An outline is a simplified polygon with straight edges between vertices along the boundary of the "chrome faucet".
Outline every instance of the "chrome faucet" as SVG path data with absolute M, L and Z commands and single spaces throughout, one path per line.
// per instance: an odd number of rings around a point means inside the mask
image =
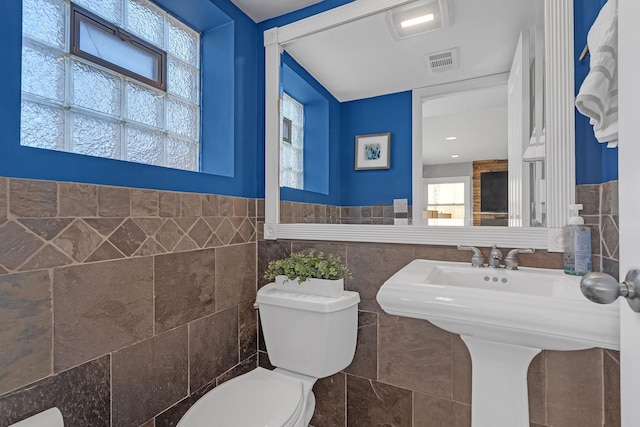
M 497 248 L 495 244 L 492 247 L 489 258 L 489 267 L 494 268 L 499 268 L 501 267 L 500 263 L 502 259 L 503 256 L 501 251 Z
M 510 270 L 518 270 L 518 260 L 517 255 L 523 253 L 533 253 L 536 251 L 532 248 L 516 248 L 509 251 L 505 259 L 505 269 Z
M 473 253 L 471 263 L 472 261 L 471 266 L 474 267 L 484 267 L 484 258 L 481 252 L 478 248 L 471 246 L 465 246 L 459 245 L 456 247 L 460 250 L 472 251 Z

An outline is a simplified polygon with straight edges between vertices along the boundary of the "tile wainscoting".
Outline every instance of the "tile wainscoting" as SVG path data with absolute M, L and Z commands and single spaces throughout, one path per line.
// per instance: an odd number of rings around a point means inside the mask
M 386 425 L 400 427 L 469 427 L 471 414 L 471 363 L 468 351 L 459 337 L 423 321 L 384 314 L 375 300 L 376 293 L 384 281 L 396 271 L 414 259 L 469 261 L 469 254 L 448 246 L 420 246 L 389 244 L 287 241 L 259 241 L 258 246 L 258 287 L 266 283 L 261 274 L 270 260 L 285 256 L 291 252 L 314 250 L 338 255 L 345 259 L 354 277 L 345 287 L 360 293 L 358 336 L 356 353 L 352 364 L 342 372 L 317 382 L 314 388 L 317 402 L 316 410 L 311 424 L 315 427 L 362 426 Z M 619 427 L 619 352 L 600 349 L 582 351 L 562 352 L 544 351 L 535 358 L 529 370 L 530 418 L 533 426 L 564 427 Z M 542 252 L 521 256 L 521 265 L 548 268 L 562 268 L 562 255 Z M 260 338 L 259 365 L 271 368 L 262 339 Z M 487 256 L 490 248 L 481 248 Z
M 593 271 L 602 271 L 618 278 L 619 272 L 619 223 L 618 200 L 618 180 L 600 184 L 581 185 L 577 187 L 576 202 L 582 204 L 584 208 L 580 215 L 585 219 L 585 224 L 591 226 L 592 233 Z
M 424 321 L 388 315 L 383 312 L 375 301 L 375 295 L 383 282 L 401 267 L 416 258 L 452 261 L 468 261 L 469 255 L 449 246 L 420 246 L 364 243 L 260 241 L 258 245 L 258 286 L 264 285 L 261 274 L 269 260 L 285 256 L 292 251 L 314 250 L 343 256 L 355 277 L 347 286 L 361 294 L 357 350 L 353 363 L 342 372 L 318 382 L 315 387 L 317 406 L 312 423 L 316 427 L 388 425 L 422 427 L 470 427 L 471 405 L 471 364 L 469 354 L 461 339 Z M 535 358 L 528 370 L 531 427 L 620 427 L 619 352 L 601 349 L 583 351 L 563 352 L 544 351 Z M 582 216 L 592 229 L 594 270 L 618 276 L 618 231 L 617 180 L 602 184 L 577 186 L 577 201 L 585 206 Z M 526 266 L 561 269 L 562 254 L 538 253 L 521 257 L 521 264 Z M 270 367 L 264 343 L 260 340 L 259 365 Z M 490 248 L 481 248 L 486 258 Z
M 412 207 L 408 205 L 408 213 L 402 214 L 394 214 L 393 205 L 385 205 L 381 204 L 368 206 L 359 206 L 343 207 L 331 205 L 304 203 L 298 202 L 280 201 L 280 215 L 282 223 L 309 223 L 332 224 L 363 224 L 394 225 L 394 217 L 403 218 L 411 218 L 412 212 Z
M 256 289 L 256 225 L 258 204 L 255 199 L 44 181 L 0 178 L 0 343 L 0 426 L 6 426 L 55 405 L 61 409 L 66 425 L 77 427 L 100 427 L 173 426 L 196 399 L 214 386 L 257 366 L 257 316 L 253 307 Z
M 267 262 L 294 251 L 314 249 L 343 256 L 355 277 L 347 286 L 361 294 L 357 351 L 351 367 L 316 384 L 317 407 L 312 423 L 316 427 L 390 425 L 394 426 L 470 426 L 470 358 L 461 338 L 422 321 L 383 314 L 375 300 L 376 291 L 390 275 L 415 258 L 468 261 L 468 255 L 450 247 L 359 243 L 262 241 L 260 230 L 265 210 L 263 200 L 55 182 L 0 178 L 0 327 L 0 417 L 2 427 L 50 407 L 59 406 L 68 425 L 97 427 L 174 426 L 187 409 L 208 390 L 259 365 L 270 366 L 263 342 L 259 341 L 256 314 L 252 307 Z M 619 354 L 613 351 L 595 349 L 578 352 L 542 352 L 529 369 L 531 422 L 535 426 L 562 427 L 619 426 Z M 613 272 L 617 267 L 617 211 L 616 182 L 593 186 L 578 186 L 578 199 L 588 207 L 583 214 L 594 230 L 594 260 L 598 268 Z M 521 257 L 522 265 L 561 269 L 561 254 L 538 253 Z M 324 218 L 340 218 L 342 214 L 324 207 Z M 314 208 L 313 221 L 322 219 L 322 208 Z

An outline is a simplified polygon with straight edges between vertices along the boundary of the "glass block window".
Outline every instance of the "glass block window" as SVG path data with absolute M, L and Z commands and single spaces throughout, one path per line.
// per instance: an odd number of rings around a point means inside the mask
M 280 187 L 286 187 L 298 189 L 304 189 L 304 171 L 303 167 L 304 141 L 304 106 L 284 92 L 281 101 L 280 118 L 281 122 L 280 131 Z
M 80 6 L 128 34 L 138 37 L 166 55 L 166 90 L 155 87 L 130 75 L 126 75 L 71 53 L 71 19 L 72 3 L 68 0 L 23 0 L 22 97 L 21 144 L 27 146 L 130 161 L 193 171 L 199 170 L 200 106 L 200 37 L 197 32 L 147 0 L 74 0 L 73 4 Z M 112 52 L 104 52 L 104 46 L 95 45 L 102 49 L 102 57 L 114 57 Z M 91 37 L 91 30 L 84 35 Z M 123 46 L 116 43 L 111 46 Z

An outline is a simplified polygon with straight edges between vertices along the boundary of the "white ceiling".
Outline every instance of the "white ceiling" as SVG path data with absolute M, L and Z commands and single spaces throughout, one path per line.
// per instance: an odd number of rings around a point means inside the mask
M 448 0 L 451 24 L 447 28 L 400 40 L 394 38 L 387 24 L 386 13 L 379 14 L 296 40 L 285 49 L 341 102 L 365 98 L 505 72 L 509 70 L 520 31 L 543 21 L 543 0 Z M 450 72 L 429 74 L 426 69 L 424 55 L 448 49 L 458 47 L 459 69 Z
M 293 41 L 285 47 L 292 56 L 341 102 L 366 98 L 508 72 L 510 68 L 520 32 L 544 23 L 543 0 L 448 0 L 450 22 L 448 27 L 400 40 L 394 37 L 387 23 L 387 12 L 372 16 Z M 425 112 L 423 139 L 424 164 L 458 163 L 479 160 L 507 158 L 507 123 L 506 86 L 493 93 L 459 95 L 424 107 L 435 109 L 435 113 Z M 428 73 L 424 56 L 452 48 L 458 48 L 459 69 L 442 73 Z M 458 136 L 455 142 L 443 141 L 446 136 Z M 452 159 L 450 154 L 460 154 L 458 158 Z
M 509 70 L 520 30 L 543 23 L 543 0 L 447 0 L 450 20 L 447 28 L 400 40 L 394 37 L 388 25 L 388 13 L 379 14 L 300 39 L 288 45 L 285 49 L 338 99 L 343 102 L 505 72 Z M 423 102 L 423 164 L 438 164 L 466 162 L 476 160 L 507 158 L 507 124 L 506 87 L 505 86 Z M 322 0 L 230 0 L 257 23 L 317 3 Z M 425 55 L 457 47 L 459 59 L 459 69 L 446 73 L 428 73 L 425 64 Z M 445 141 L 448 136 L 457 136 L 456 141 Z M 451 154 L 458 154 L 459 158 L 451 158 Z
M 507 159 L 507 88 L 505 84 L 497 87 L 467 92 L 423 102 L 423 165 L 469 162 L 476 160 Z M 455 136 L 457 140 L 447 142 L 446 138 Z M 452 158 L 453 153 L 460 156 L 456 158 Z
M 230 0 L 246 14 L 257 23 L 272 18 L 318 3 L 323 0 Z

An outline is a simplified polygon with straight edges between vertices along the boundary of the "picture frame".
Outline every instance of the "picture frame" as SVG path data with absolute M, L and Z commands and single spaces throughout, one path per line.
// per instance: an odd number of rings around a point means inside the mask
M 365 170 L 390 169 L 390 153 L 391 133 L 378 133 L 380 134 L 357 135 L 355 139 L 355 170 Z

